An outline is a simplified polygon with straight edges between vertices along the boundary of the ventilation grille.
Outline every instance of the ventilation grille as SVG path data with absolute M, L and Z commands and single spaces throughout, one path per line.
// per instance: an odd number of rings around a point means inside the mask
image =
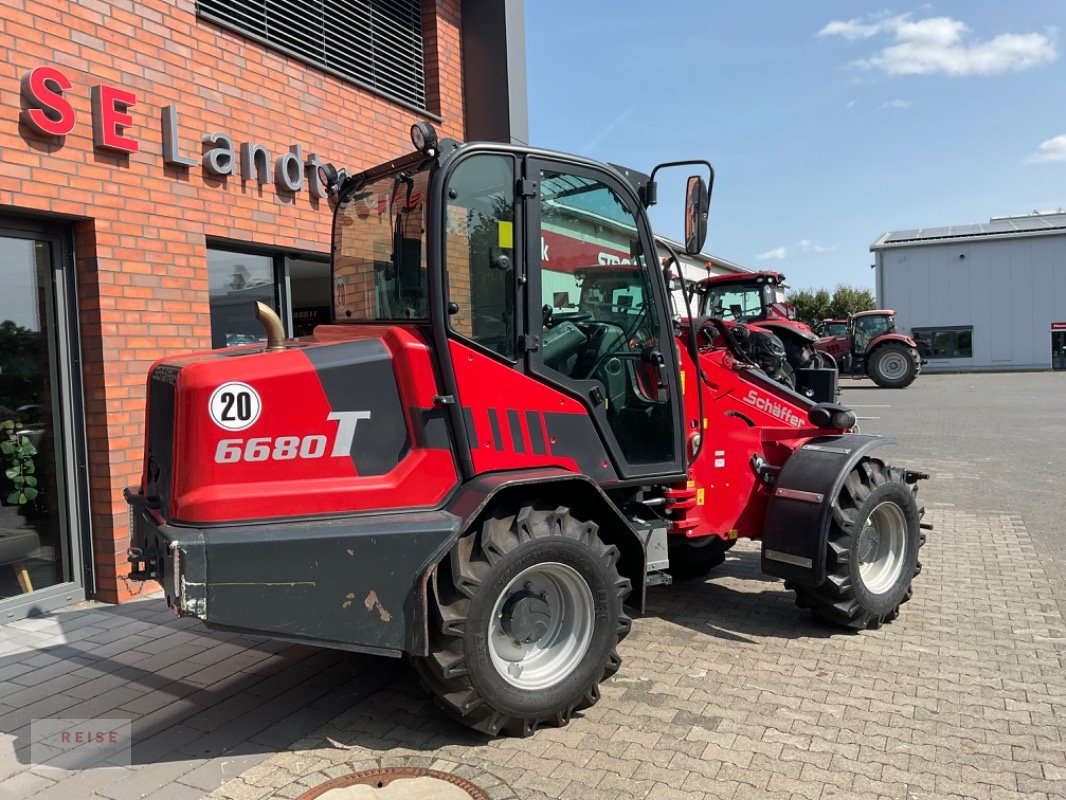
M 197 0 L 197 12 L 200 17 L 234 30 L 275 49 L 418 110 L 426 110 L 424 61 L 420 0 Z

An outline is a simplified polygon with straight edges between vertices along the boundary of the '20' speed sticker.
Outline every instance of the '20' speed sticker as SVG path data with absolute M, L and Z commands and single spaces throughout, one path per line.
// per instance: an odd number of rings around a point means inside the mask
M 262 410 L 261 398 L 254 388 L 242 382 L 228 382 L 215 389 L 209 400 L 209 412 L 212 420 L 221 428 L 232 431 L 244 430 L 256 422 Z

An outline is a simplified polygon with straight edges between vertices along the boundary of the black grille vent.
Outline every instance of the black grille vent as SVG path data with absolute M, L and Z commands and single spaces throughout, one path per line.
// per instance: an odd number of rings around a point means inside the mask
M 417 110 L 426 111 L 425 75 L 420 0 L 197 0 L 197 12 L 200 17 L 230 28 L 271 47 Z
M 175 390 L 179 368 L 167 365 L 159 365 L 152 373 L 148 389 L 146 498 L 151 507 L 161 509 L 165 517 L 170 516 L 171 477 L 174 445 L 173 440 L 176 404 Z

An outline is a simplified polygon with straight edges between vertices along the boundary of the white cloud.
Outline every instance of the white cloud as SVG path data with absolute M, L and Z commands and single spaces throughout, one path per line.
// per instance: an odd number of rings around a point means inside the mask
M 869 38 L 882 31 L 891 20 L 880 20 L 872 19 L 868 22 L 864 22 L 858 19 L 843 21 L 838 20 L 829 22 L 817 35 L 823 37 L 837 35 L 849 40 L 853 40 Z M 901 19 L 897 17 L 891 19 Z
M 893 100 L 886 102 L 879 106 L 879 109 L 900 110 L 905 110 L 912 107 L 912 102 L 900 99 L 893 99 Z
M 1048 162 L 1066 162 L 1066 134 L 1057 136 L 1045 141 L 1039 145 L 1036 151 L 1027 158 L 1027 163 Z
M 866 39 L 881 35 L 893 36 L 895 43 L 885 47 L 874 55 L 854 62 L 858 67 L 879 70 L 891 76 L 945 74 L 953 76 L 990 75 L 1023 70 L 1058 59 L 1058 54 L 1054 38 L 1057 31 L 1053 28 L 1044 33 L 1002 34 L 985 41 L 975 40 L 965 22 L 947 17 L 933 17 L 916 20 L 908 14 L 891 17 L 831 21 L 817 33 L 819 37 L 839 36 L 849 40 Z
M 754 256 L 758 260 L 782 260 L 789 256 L 789 252 L 812 253 L 823 253 L 835 251 L 837 247 L 833 246 L 829 247 L 820 245 L 808 239 L 801 239 L 793 246 L 781 246 Z
M 820 245 L 811 241 L 812 240 L 802 239 L 798 244 L 800 251 L 806 253 L 821 253 L 836 251 L 836 246 L 829 247 Z
M 756 260 L 781 260 L 785 258 L 787 254 L 787 248 L 783 246 L 778 247 L 756 256 Z
M 849 109 L 853 108 L 856 104 L 856 100 L 852 100 L 847 103 L 846 108 Z

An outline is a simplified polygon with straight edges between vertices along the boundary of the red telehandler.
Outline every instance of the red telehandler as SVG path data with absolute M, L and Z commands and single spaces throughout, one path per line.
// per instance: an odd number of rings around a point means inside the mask
M 438 140 L 431 126 L 419 122 L 413 129 L 414 152 L 353 176 L 323 167 L 335 204 L 332 250 L 333 321 L 301 340 L 285 341 L 277 314 L 261 304 L 266 343 L 168 357 L 152 366 L 147 383 L 146 444 L 142 482 L 126 494 L 133 511 L 131 578 L 159 581 L 177 614 L 201 618 L 209 627 L 408 659 L 444 710 L 481 732 L 526 735 L 544 724 L 561 725 L 599 698 L 598 684 L 620 668 L 617 646 L 644 605 L 646 586 L 671 582 L 671 572 L 705 573 L 736 538 L 761 539 L 763 569 L 795 591 L 798 603 L 831 623 L 863 629 L 893 620 L 910 594 L 923 535 L 915 493 L 920 473 L 888 466 L 872 452 L 892 439 L 851 433 L 856 416 L 841 405 L 817 404 L 771 380 L 741 356 L 720 320 L 699 319 L 676 332 L 646 210 L 657 194 L 655 179 L 578 157 L 520 146 Z M 688 179 L 685 250 L 696 254 L 704 241 L 712 171 L 704 161 L 709 176 Z

